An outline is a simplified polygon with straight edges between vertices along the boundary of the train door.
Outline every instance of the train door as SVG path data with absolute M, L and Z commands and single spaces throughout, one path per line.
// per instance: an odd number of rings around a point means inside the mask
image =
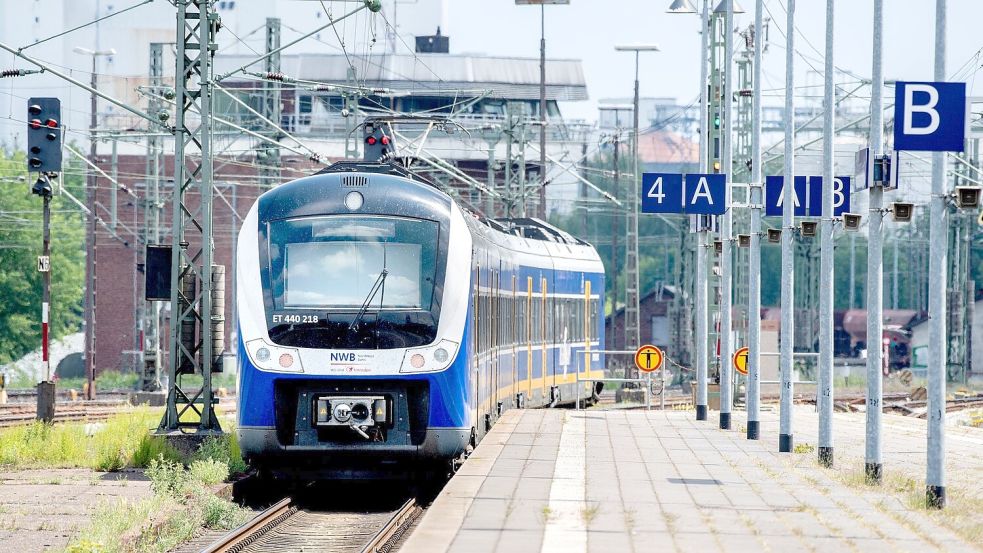
M 490 330 L 492 345 L 492 356 L 490 368 L 490 375 L 489 382 L 490 386 L 489 395 L 489 408 L 488 413 L 492 414 L 492 418 L 497 417 L 497 408 L 499 384 L 499 358 L 500 354 L 499 341 L 499 322 L 500 318 L 499 299 L 500 295 L 499 290 L 499 286 L 500 274 L 499 270 L 494 270 L 491 285 L 492 292 L 491 299 L 491 304 L 492 322 L 490 326 Z
M 532 344 L 533 340 L 532 334 L 533 330 L 533 318 L 532 314 L 533 308 L 533 276 L 527 276 L 527 285 L 525 317 L 525 338 L 527 353 L 526 357 L 527 377 L 527 387 L 526 398 L 530 399 L 533 398 L 533 348 Z
M 518 297 L 516 294 L 515 284 L 517 279 L 513 267 L 512 278 L 512 297 L 509 303 L 509 346 L 512 350 L 512 400 L 517 408 L 519 404 L 518 398 L 519 393 L 519 357 L 516 352 L 516 342 L 518 338 L 516 330 L 522 327 L 517 320 L 516 307 L 518 303 Z
M 539 306 L 538 328 L 540 345 L 540 362 L 542 378 L 542 390 L 544 401 L 550 400 L 550 396 L 548 391 L 552 382 L 549 372 L 548 357 L 548 342 L 546 333 L 548 313 L 547 310 L 547 293 L 548 289 L 546 277 L 541 276 Z
M 474 349 L 473 360 L 474 403 L 475 409 L 475 426 L 480 429 L 484 427 L 481 424 L 481 408 L 482 402 L 481 393 L 480 364 L 479 357 L 482 352 L 482 335 L 480 287 L 480 264 L 477 264 L 474 270 L 473 285 L 473 298 L 472 341 Z

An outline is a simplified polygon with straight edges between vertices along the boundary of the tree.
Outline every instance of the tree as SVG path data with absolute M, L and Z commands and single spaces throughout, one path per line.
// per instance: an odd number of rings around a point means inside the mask
M 36 267 L 42 248 L 42 200 L 29 192 L 33 182 L 27 174 L 24 153 L 0 157 L 0 364 L 8 363 L 40 347 L 42 279 Z M 51 296 L 50 329 L 52 341 L 81 329 L 85 258 L 84 254 L 85 219 L 78 207 L 63 195 L 56 193 L 51 202 Z M 68 163 L 61 179 L 66 190 L 77 196 L 84 195 L 83 172 L 78 165 Z

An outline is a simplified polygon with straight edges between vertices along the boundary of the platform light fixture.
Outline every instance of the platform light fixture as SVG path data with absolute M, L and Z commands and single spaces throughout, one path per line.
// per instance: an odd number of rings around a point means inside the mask
M 859 231 L 861 224 L 862 216 L 859 214 L 849 213 L 845 213 L 842 215 L 843 219 L 844 229 L 848 231 L 854 232 Z
M 891 209 L 894 221 L 899 222 L 910 222 L 913 216 L 914 204 L 905 202 L 894 202 Z
M 958 207 L 963 208 L 975 208 L 980 206 L 981 188 L 976 186 L 956 186 L 956 202 Z
M 815 221 L 801 221 L 800 224 L 800 228 L 799 228 L 801 236 L 806 237 L 815 237 L 817 234 L 817 229 L 818 223 Z
M 690 14 L 697 13 L 695 8 L 690 0 L 674 0 L 665 13 L 676 14 Z
M 733 14 L 741 14 L 746 13 L 736 0 L 721 0 L 713 10 L 713 14 L 725 14 L 727 10 L 727 6 L 728 2 L 733 2 Z
M 751 234 L 739 234 L 737 238 L 738 238 L 738 246 L 741 248 L 749 248 L 751 244 Z
M 767 238 L 770 243 L 779 243 L 781 239 L 782 231 L 781 229 L 769 228 L 767 231 Z

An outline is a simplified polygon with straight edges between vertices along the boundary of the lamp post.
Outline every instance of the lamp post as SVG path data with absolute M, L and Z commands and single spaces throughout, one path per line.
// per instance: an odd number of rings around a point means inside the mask
M 540 57 L 540 86 L 539 109 L 540 141 L 540 183 L 538 195 L 539 203 L 537 213 L 541 219 L 546 220 L 546 193 L 545 188 L 547 184 L 546 175 L 546 165 L 547 161 L 546 144 L 547 121 L 546 116 L 547 105 L 546 100 L 546 51 L 545 28 L 545 5 L 564 5 L 569 4 L 569 0 L 516 0 L 516 5 L 536 5 L 540 6 L 541 24 Z M 526 200 L 523 196 L 523 205 Z
M 630 189 L 630 207 L 628 215 L 626 254 L 626 323 L 625 327 L 627 348 L 639 347 L 640 330 L 639 317 L 638 230 L 638 217 L 640 201 L 640 179 L 638 150 L 639 142 L 639 57 L 641 52 L 660 52 L 658 45 L 653 44 L 635 44 L 615 46 L 616 51 L 635 52 L 635 74 L 634 87 L 632 149 L 633 153 L 633 185 Z
M 707 241 L 708 233 L 696 215 L 698 240 L 696 255 L 697 274 L 695 281 L 695 317 L 696 367 L 697 393 L 695 405 L 697 420 L 706 420 L 708 415 L 707 382 L 708 358 L 708 313 Z M 708 73 L 708 59 L 709 0 L 702 0 L 701 23 L 700 78 L 699 86 L 700 108 L 699 167 L 700 173 L 708 173 L 708 92 L 707 87 Z M 689 0 L 673 0 L 666 13 L 685 14 L 692 14 L 697 12 Z
M 85 366 L 87 385 L 85 397 L 90 400 L 95 398 L 94 382 L 95 356 L 94 348 L 95 340 L 94 331 L 95 309 L 95 207 L 96 179 L 95 174 L 90 168 L 88 172 L 86 201 L 89 217 L 87 228 L 86 253 L 85 330 Z M 95 50 L 77 46 L 72 49 L 77 54 L 92 56 L 92 63 L 90 85 L 92 89 L 90 96 L 90 144 L 89 161 L 95 165 L 97 156 L 96 139 L 97 115 L 97 98 L 96 91 L 98 87 L 97 58 L 101 56 L 112 56 L 116 54 L 115 49 Z

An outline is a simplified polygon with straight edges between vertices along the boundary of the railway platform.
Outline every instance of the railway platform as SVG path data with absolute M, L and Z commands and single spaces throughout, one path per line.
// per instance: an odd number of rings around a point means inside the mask
M 923 488 L 925 437 L 924 421 L 885 414 L 885 484 L 875 488 L 862 483 L 863 413 L 837 413 L 837 467 L 822 470 L 808 444 L 815 444 L 816 416 L 811 408 L 798 407 L 795 415 L 799 453 L 777 453 L 778 412 L 762 413 L 762 441 L 747 441 L 735 412 L 735 431 L 721 431 L 713 421 L 698 422 L 690 411 L 595 411 L 515 410 L 507 412 L 433 503 L 400 553 L 467 552 L 555 552 L 690 551 L 979 551 L 980 542 L 945 519 L 946 514 L 927 511 L 898 491 L 898 482 L 910 482 L 912 498 Z M 950 489 L 977 490 L 983 469 L 983 430 L 953 427 L 947 447 L 959 481 L 950 482 Z

